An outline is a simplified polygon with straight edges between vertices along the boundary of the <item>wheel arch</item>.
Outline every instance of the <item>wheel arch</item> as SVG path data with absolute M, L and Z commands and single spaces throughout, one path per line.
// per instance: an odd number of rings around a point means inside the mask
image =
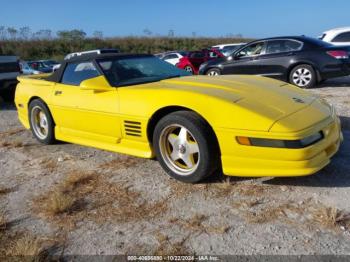
M 56 123 L 53 116 L 51 111 L 48 105 L 41 97 L 37 96 L 34 96 L 30 98 L 28 102 L 28 117 L 30 113 L 29 108 L 29 107 L 32 101 L 33 102 L 35 100 L 40 100 L 47 108 L 50 114 L 54 125 L 56 125 Z
M 311 66 L 315 71 L 317 79 L 316 78 L 317 82 L 320 82 L 322 80 L 319 68 L 318 68 L 317 64 L 314 63 L 310 61 L 297 61 L 289 66 L 285 78 L 289 81 L 290 74 L 293 69 L 298 66 L 303 64 Z
M 189 111 L 194 112 L 203 119 L 208 126 L 211 131 L 211 134 L 217 146 L 218 150 L 221 156 L 220 146 L 217 137 L 213 128 L 207 120 L 199 113 L 189 108 L 181 106 L 168 106 L 159 109 L 153 114 L 148 123 L 147 128 L 147 134 L 148 140 L 152 145 L 153 143 L 153 134 L 156 126 L 159 121 L 165 116 L 171 113 L 179 111 Z

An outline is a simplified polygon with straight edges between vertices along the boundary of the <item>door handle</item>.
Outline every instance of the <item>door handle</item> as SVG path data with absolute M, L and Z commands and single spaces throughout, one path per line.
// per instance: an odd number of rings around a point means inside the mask
M 62 94 L 62 91 L 57 90 L 57 92 L 56 90 L 54 94 L 57 96 Z

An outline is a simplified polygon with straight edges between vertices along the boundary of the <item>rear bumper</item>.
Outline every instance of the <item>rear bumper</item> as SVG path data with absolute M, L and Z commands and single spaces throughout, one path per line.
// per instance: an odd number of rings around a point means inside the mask
M 232 176 L 239 176 L 256 177 L 269 176 L 280 177 L 312 175 L 330 163 L 330 159 L 338 150 L 343 138 L 341 130 L 339 117 L 334 116 L 317 125 L 314 130 L 310 131 L 310 135 L 313 132 L 323 131 L 325 137 L 317 143 L 305 148 L 299 149 L 274 148 L 246 146 L 235 143 L 235 137 L 243 134 L 234 131 L 222 130 L 218 132 L 218 137 L 221 149 L 222 156 L 221 157 L 223 170 L 224 174 Z M 297 139 L 302 138 L 298 134 L 294 134 Z M 269 138 L 273 138 L 272 132 Z M 253 135 L 245 133 L 246 136 Z M 279 135 L 276 139 L 280 139 Z
M 350 75 L 350 64 L 348 63 L 338 63 L 340 64 L 329 65 L 323 68 L 322 69 L 320 73 L 321 79 L 325 80 L 326 79 L 340 77 L 346 76 Z

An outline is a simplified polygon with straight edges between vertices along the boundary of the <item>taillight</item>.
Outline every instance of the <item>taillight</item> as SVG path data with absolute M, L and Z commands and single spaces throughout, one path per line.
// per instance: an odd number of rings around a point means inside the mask
M 349 56 L 348 52 L 341 50 L 335 50 L 333 51 L 328 51 L 327 54 L 337 59 L 348 59 L 349 57 Z

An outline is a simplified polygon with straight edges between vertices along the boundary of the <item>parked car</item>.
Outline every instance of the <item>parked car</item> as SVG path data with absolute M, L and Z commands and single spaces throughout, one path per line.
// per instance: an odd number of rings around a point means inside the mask
M 49 73 L 53 72 L 53 68 L 46 65 L 44 62 L 40 61 L 28 61 L 27 63 L 31 69 L 32 68 L 34 71 L 35 72 L 39 72 L 39 74 L 48 73 Z
M 17 83 L 17 77 L 20 73 L 20 69 L 18 57 L 14 56 L 6 56 L 0 55 L 0 91 L 14 91 L 15 88 Z
M 225 76 L 214 78 L 191 76 L 187 73 L 151 55 L 123 54 L 90 54 L 66 60 L 58 71 L 47 77 L 41 75 L 20 77 L 15 100 L 19 119 L 26 128 L 31 130 L 35 138 L 42 143 L 49 144 L 54 143 L 55 139 L 146 158 L 157 158 L 164 170 L 171 176 L 184 182 L 198 182 L 216 172 L 234 176 L 297 176 L 313 174 L 328 164 L 332 156 L 338 151 L 342 138 L 339 119 L 333 107 L 313 95 L 298 88 L 273 79 L 251 76 Z
M 316 85 L 320 81 L 335 77 L 345 76 L 350 74 L 350 69 L 349 50 L 345 47 L 336 47 L 320 40 L 303 36 L 298 37 L 281 37 L 258 40 L 250 43 L 239 49 L 229 57 L 206 62 L 202 64 L 199 70 L 199 74 L 211 76 L 233 74 L 250 74 L 266 76 L 280 79 L 302 88 L 310 88 Z
M 212 46 L 212 48 L 217 49 L 225 56 L 227 57 L 229 56 L 235 51 L 246 44 L 247 43 L 234 43 L 232 44 L 223 44 Z
M 41 72 L 32 68 L 26 61 L 20 61 L 19 66 L 20 64 L 21 73 L 25 75 L 40 74 Z
M 89 50 L 87 51 L 77 52 L 71 53 L 65 56 L 64 60 L 68 60 L 74 57 L 78 57 L 90 54 L 102 54 L 113 53 L 117 53 L 121 52 L 117 49 L 106 49 L 106 48 L 104 49 Z M 60 68 L 61 64 L 60 62 L 52 67 L 52 71 L 54 72 L 58 70 Z
M 183 51 L 171 51 L 169 52 L 168 52 L 157 54 L 155 56 L 173 65 L 175 65 L 179 62 L 181 58 L 187 55 L 187 52 Z
M 47 67 L 48 67 L 52 68 L 57 65 L 60 64 L 60 63 L 54 60 L 40 60 L 38 61 L 42 63 Z
M 186 71 L 192 74 L 198 74 L 198 71 L 201 64 L 207 61 L 209 61 L 218 58 L 223 58 L 224 56 L 219 50 L 215 49 L 204 49 L 200 51 L 194 51 L 190 52 L 185 56 L 181 58 L 178 64 L 176 64 L 177 67 Z
M 337 46 L 349 45 L 350 47 L 350 27 L 344 27 L 342 28 L 338 28 L 326 31 L 319 38 L 319 39 Z

